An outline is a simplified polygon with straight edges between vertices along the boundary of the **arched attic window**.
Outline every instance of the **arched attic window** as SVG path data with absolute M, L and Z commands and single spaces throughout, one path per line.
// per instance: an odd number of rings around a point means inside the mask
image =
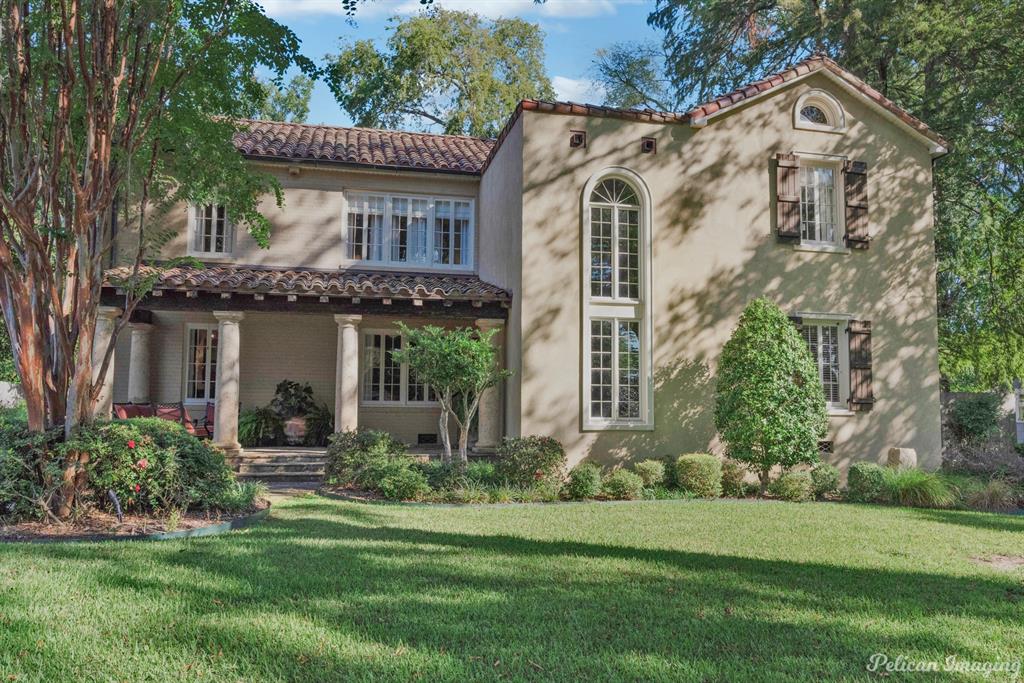
M 828 93 L 821 90 L 813 90 L 806 93 L 799 98 L 794 109 L 794 128 L 830 132 L 844 132 L 846 128 L 845 113 L 839 101 Z

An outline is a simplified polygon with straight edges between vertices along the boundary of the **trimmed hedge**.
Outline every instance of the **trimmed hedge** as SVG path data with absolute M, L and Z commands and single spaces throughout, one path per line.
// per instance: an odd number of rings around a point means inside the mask
M 644 483 L 645 487 L 651 487 L 664 483 L 666 468 L 664 463 L 659 460 L 648 459 L 637 463 L 633 468 L 636 473 L 640 476 Z
M 602 468 L 593 463 L 580 463 L 570 472 L 568 480 L 563 486 L 562 491 L 564 497 L 571 500 L 582 500 L 595 498 L 601 493 L 602 483 Z
M 625 469 L 616 469 L 606 477 L 602 487 L 603 493 L 609 498 L 619 500 L 632 500 L 640 497 L 643 491 L 644 485 L 643 479 L 637 474 Z
M 722 466 L 720 460 L 712 454 L 696 454 L 686 454 L 679 457 L 676 463 L 676 478 L 679 488 L 703 498 L 716 498 L 722 495 Z
M 515 486 L 530 486 L 540 481 L 561 482 L 564 477 L 567 459 L 564 449 L 559 441 L 550 437 L 536 436 L 505 438 L 499 446 L 495 468 L 497 478 Z
M 769 491 L 773 495 L 783 500 L 791 502 L 807 502 L 814 499 L 814 486 L 810 472 L 787 472 L 771 483 Z
M 852 502 L 869 503 L 886 502 L 886 490 L 884 469 L 876 463 L 866 462 L 853 463 L 848 472 L 846 498 Z
M 839 488 L 840 474 L 838 468 L 828 463 L 820 463 L 811 470 L 810 474 L 813 484 L 815 498 L 820 499 L 838 492 Z

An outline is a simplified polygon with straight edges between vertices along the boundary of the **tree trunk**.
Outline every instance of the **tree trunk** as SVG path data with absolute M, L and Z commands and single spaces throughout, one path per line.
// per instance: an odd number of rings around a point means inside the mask
M 459 442 L 459 468 L 464 470 L 468 464 L 468 451 L 469 429 L 469 423 L 462 425 L 460 423 Z
M 440 461 L 444 464 L 451 464 L 452 456 L 451 442 L 448 428 L 449 410 L 442 405 L 442 409 L 439 419 L 439 430 L 443 448 Z
M 764 497 L 767 491 L 768 486 L 770 482 L 770 469 L 762 469 L 759 473 L 759 497 Z
M 60 498 L 57 508 L 57 517 L 63 520 L 70 517 L 77 499 L 84 489 L 87 482 L 87 475 L 85 467 L 89 460 L 89 453 L 72 452 L 65 458 Z

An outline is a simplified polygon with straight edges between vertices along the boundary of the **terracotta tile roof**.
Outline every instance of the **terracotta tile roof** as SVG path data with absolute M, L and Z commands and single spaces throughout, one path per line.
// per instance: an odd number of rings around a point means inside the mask
M 278 160 L 321 161 L 385 168 L 421 170 L 452 173 L 479 174 L 493 144 L 493 140 L 465 136 L 429 134 L 423 133 L 249 120 L 240 122 L 244 129 L 234 134 L 234 145 L 244 155 L 255 158 L 270 158 Z
M 468 274 L 411 273 L 352 270 L 329 271 L 306 269 L 281 270 L 241 265 L 212 265 L 205 267 L 182 266 L 166 267 L 143 266 L 141 276 L 158 275 L 156 289 L 246 293 L 352 296 L 371 298 L 417 298 L 450 300 L 509 301 L 512 297 L 506 290 Z M 116 287 L 124 283 L 131 273 L 131 266 L 124 266 L 106 271 L 106 285 Z
M 744 101 L 795 79 L 823 69 L 839 77 L 849 86 L 891 113 L 904 123 L 934 142 L 944 147 L 948 147 L 946 140 L 920 120 L 885 97 L 878 91 L 828 57 L 821 55 L 815 55 L 796 64 L 782 71 L 749 84 L 697 106 L 687 112 L 684 116 L 691 120 L 701 119 L 739 104 Z

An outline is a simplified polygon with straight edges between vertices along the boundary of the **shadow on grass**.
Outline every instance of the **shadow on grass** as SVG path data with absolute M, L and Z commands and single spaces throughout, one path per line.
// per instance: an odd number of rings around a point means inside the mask
M 914 514 L 928 521 L 957 525 L 986 530 L 1018 532 L 1024 531 L 1024 515 L 994 513 L 971 511 L 912 508 Z
M 240 535 L 125 555 L 109 545 L 78 546 L 71 551 L 102 588 L 159 606 L 141 616 L 135 632 L 161 648 L 191 647 L 198 636 L 216 645 L 241 674 L 295 678 L 311 664 L 320 678 L 424 675 L 428 678 L 556 678 L 767 677 L 818 678 L 859 677 L 870 654 L 881 652 L 936 659 L 949 653 L 980 660 L 993 654 L 978 649 L 985 640 L 962 626 L 1011 627 L 1020 612 L 1006 597 L 1017 581 L 995 577 L 964 580 L 940 574 L 761 559 L 615 544 L 531 539 L 502 533 L 461 533 L 396 526 L 402 517 L 357 506 L 304 500 L 291 502 L 280 517 Z M 323 638 L 322 643 L 287 638 L 281 622 L 295 623 Z M 40 546 L 19 549 L 38 558 L 67 559 L 68 547 Z M 188 615 L 193 625 L 166 629 L 163 612 Z M 202 577 L 189 586 L 180 586 L 181 575 Z

